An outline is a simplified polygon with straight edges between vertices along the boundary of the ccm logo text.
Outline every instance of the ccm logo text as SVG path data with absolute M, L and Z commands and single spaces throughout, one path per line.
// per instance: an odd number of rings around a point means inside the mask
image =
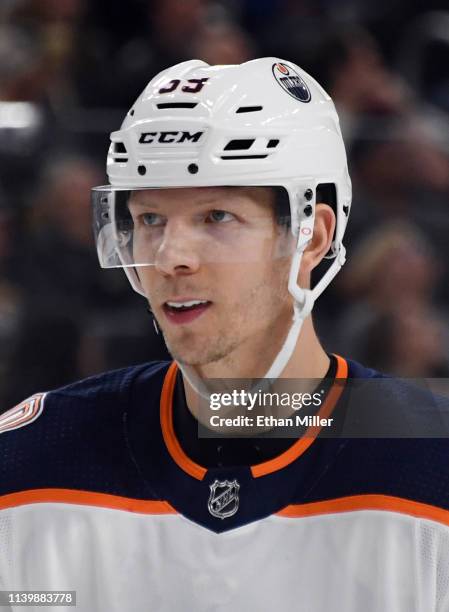
M 165 144 L 174 143 L 182 143 L 187 142 L 194 143 L 198 142 L 204 132 L 201 131 L 193 133 L 186 131 L 163 131 L 159 132 L 142 132 L 138 142 L 142 144 L 159 143 Z

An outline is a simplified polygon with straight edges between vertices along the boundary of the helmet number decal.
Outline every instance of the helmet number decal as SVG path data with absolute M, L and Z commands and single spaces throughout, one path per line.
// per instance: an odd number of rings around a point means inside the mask
M 186 84 L 181 87 L 181 91 L 187 93 L 199 93 L 209 79 L 208 77 L 206 78 L 194 78 L 186 80 Z M 172 79 L 168 84 L 163 87 L 159 89 L 158 93 L 162 94 L 167 93 L 171 93 L 177 89 L 181 82 L 179 79 Z
M 194 84 L 194 86 L 184 85 L 181 90 L 182 91 L 188 93 L 196 93 L 200 92 L 204 85 L 209 79 L 207 78 L 202 78 L 198 79 L 189 79 L 188 82 Z
M 305 81 L 292 67 L 280 62 L 279 62 L 272 65 L 272 69 L 273 75 L 280 86 L 291 96 L 301 102 L 306 103 L 311 101 L 311 93 Z
M 178 86 L 180 84 L 180 80 L 178 79 L 173 79 L 164 87 L 160 88 L 158 93 L 170 93 L 174 91 Z

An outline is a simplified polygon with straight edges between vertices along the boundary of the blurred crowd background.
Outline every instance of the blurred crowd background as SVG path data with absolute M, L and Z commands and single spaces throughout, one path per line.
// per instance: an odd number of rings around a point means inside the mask
M 315 319 L 319 333 L 328 349 L 400 376 L 449 377 L 449 10 L 446 2 L 393 0 L 44 0 L 0 0 L 0 412 L 36 391 L 43 391 L 104 370 L 167 356 L 161 337 L 156 335 L 143 299 L 132 292 L 122 271 L 99 269 L 92 237 L 90 215 L 90 187 L 106 183 L 105 162 L 110 132 L 118 128 L 127 110 L 152 76 L 173 63 L 194 57 L 215 64 L 238 63 L 260 56 L 273 55 L 296 62 L 318 79 L 333 97 L 340 115 L 353 179 L 354 200 L 347 238 L 348 262 L 332 286 L 320 297 Z

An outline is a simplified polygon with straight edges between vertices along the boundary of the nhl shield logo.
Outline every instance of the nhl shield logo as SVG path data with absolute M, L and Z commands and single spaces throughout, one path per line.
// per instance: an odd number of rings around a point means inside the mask
M 237 512 L 239 505 L 239 500 L 238 493 L 240 486 L 235 478 L 232 482 L 227 480 L 223 481 L 216 480 L 210 486 L 211 491 L 208 502 L 208 508 L 210 513 L 217 518 L 224 519 L 233 515 Z

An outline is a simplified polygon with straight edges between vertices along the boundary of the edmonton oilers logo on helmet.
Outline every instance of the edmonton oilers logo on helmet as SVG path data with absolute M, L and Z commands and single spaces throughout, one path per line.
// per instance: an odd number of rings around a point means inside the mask
M 278 62 L 278 63 L 273 64 L 272 69 L 274 77 L 279 84 L 286 92 L 299 101 L 306 103 L 311 100 L 311 94 L 307 85 L 301 76 L 291 67 L 283 63 Z
M 210 494 L 208 502 L 208 508 L 210 513 L 217 518 L 224 519 L 233 515 L 237 512 L 239 505 L 239 500 L 238 493 L 240 486 L 235 478 L 232 482 L 227 480 L 223 481 L 215 480 L 210 486 Z

